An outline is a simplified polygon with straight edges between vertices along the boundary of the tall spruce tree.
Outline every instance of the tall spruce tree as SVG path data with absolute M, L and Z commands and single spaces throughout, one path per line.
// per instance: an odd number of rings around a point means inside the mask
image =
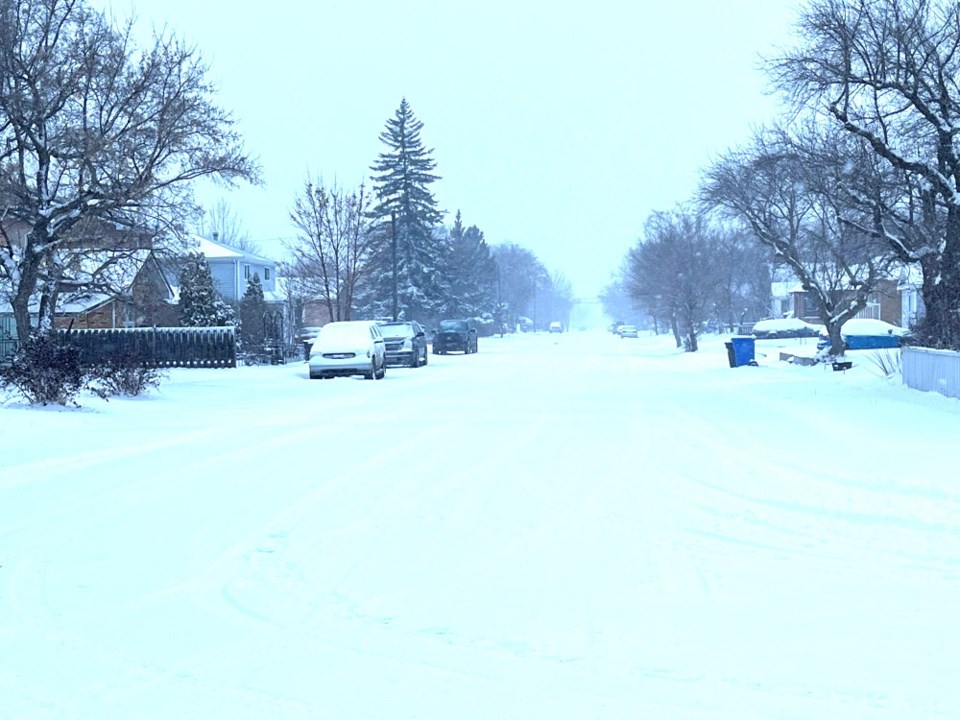
M 434 173 L 436 163 L 421 139 L 422 122 L 415 117 L 405 97 L 379 137 L 388 149 L 378 155 L 378 161 L 371 167 L 378 203 L 372 212 L 378 227 L 379 241 L 373 257 L 371 279 L 364 298 L 364 309 L 368 314 L 387 315 L 393 312 L 394 245 L 396 249 L 396 288 L 399 312 L 408 318 L 432 316 L 439 311 L 445 293 L 441 263 L 444 252 L 443 239 L 435 231 L 443 216 L 428 186 L 440 178 Z
M 258 274 L 254 273 L 248 282 L 244 295 L 240 302 L 239 312 L 240 318 L 240 331 L 241 341 L 245 350 L 250 350 L 262 346 L 265 340 L 265 315 L 267 310 L 261 281 Z
M 234 325 L 234 310 L 222 300 L 216 290 L 208 263 L 204 255 L 197 252 L 183 267 L 179 277 L 181 322 L 183 326 L 199 327 Z

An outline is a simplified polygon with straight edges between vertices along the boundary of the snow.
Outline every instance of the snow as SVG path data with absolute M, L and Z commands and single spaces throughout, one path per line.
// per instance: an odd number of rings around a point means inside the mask
M 908 334 L 909 330 L 877 319 L 871 319 L 857 318 L 846 321 L 841 328 L 841 334 L 848 336 L 866 336 L 895 335 L 902 336 Z
M 953 449 L 960 430 L 960 402 L 914 391 L 878 375 L 864 356 L 845 374 L 760 357 L 760 367 L 729 368 L 722 337 L 703 337 L 701 353 L 683 354 L 664 336 L 625 343 L 608 332 L 481 337 L 478 355 L 433 356 L 422 369 L 390 369 L 383 382 L 351 378 L 310 382 L 305 363 L 220 370 L 175 370 L 156 393 L 141 399 L 85 400 L 82 410 L 34 409 L 9 400 L 0 409 L 0 690 L 4 717 L 21 719 L 318 718 L 344 719 L 637 718 L 923 719 L 960 717 L 956 672 L 960 635 L 960 495 Z
M 770 319 L 758 321 L 753 327 L 753 332 L 784 332 L 806 330 L 819 330 L 823 326 L 812 325 L 798 318 L 782 318 L 780 319 Z

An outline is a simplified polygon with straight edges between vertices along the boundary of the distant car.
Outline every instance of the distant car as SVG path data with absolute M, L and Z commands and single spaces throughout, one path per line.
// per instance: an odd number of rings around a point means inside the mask
M 476 353 L 478 349 L 478 332 L 475 323 L 470 319 L 447 319 L 440 322 L 434 334 L 432 346 L 432 354 L 445 354 L 452 351 L 461 351 L 465 354 Z
M 323 326 L 312 346 L 309 358 L 309 378 L 314 379 L 327 378 L 339 376 L 362 375 L 369 379 L 382 379 L 386 373 L 385 343 L 377 323 L 372 321 L 337 321 Z
M 621 325 L 619 328 L 618 333 L 621 339 L 624 338 L 638 338 L 639 333 L 637 327 L 633 325 Z
M 312 342 L 318 335 L 321 329 L 319 326 L 306 326 L 308 327 L 303 327 L 296 331 L 294 338 L 294 342 L 298 343 L 307 342 Z
M 550 322 L 549 329 L 549 333 L 563 333 L 563 328 L 562 324 L 558 321 Z
M 780 318 L 763 320 L 756 322 L 751 333 L 758 339 L 798 338 L 818 337 L 823 326 L 808 323 L 798 318 Z
M 909 330 L 880 320 L 868 319 L 851 319 L 844 323 L 841 329 L 841 337 L 848 350 L 895 348 L 901 347 L 903 337 L 910 335 Z M 820 338 L 816 347 L 821 350 L 831 346 L 830 338 L 825 329 L 820 332 Z
M 378 323 L 380 331 L 384 338 L 386 365 L 401 365 L 416 368 L 427 364 L 428 358 L 426 334 L 422 326 L 414 321 L 382 321 Z

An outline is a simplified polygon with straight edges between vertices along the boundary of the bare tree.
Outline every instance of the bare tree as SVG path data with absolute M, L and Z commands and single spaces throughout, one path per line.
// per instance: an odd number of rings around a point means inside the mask
M 719 209 L 751 230 L 755 238 L 774 252 L 774 260 L 789 267 L 812 298 L 819 317 L 831 338 L 830 355 L 843 354 L 840 327 L 866 305 L 868 297 L 891 266 L 893 259 L 870 235 L 859 230 L 856 222 L 842 222 L 844 215 L 855 211 L 843 203 L 843 187 L 868 182 L 869 170 L 838 137 L 818 137 L 813 129 L 799 138 L 782 129 L 759 132 L 748 149 L 729 153 L 707 171 L 701 199 L 707 206 Z
M 315 183 L 308 181 L 302 194 L 296 199 L 291 219 L 298 230 L 298 238 L 286 245 L 292 257 L 289 267 L 298 280 L 301 292 L 325 302 L 332 320 L 349 320 L 356 292 L 369 270 L 369 260 L 374 247 L 374 226 L 371 197 L 362 183 L 357 190 L 349 192 L 336 185 L 326 188 L 320 180 Z
M 205 210 L 199 225 L 199 235 L 209 237 L 232 247 L 255 255 L 262 253 L 259 245 L 250 239 L 241 221 L 230 205 L 225 200 L 221 199 L 211 208 Z
M 549 277 L 547 270 L 533 252 L 514 243 L 493 246 L 492 252 L 497 264 L 498 270 L 499 295 L 503 306 L 503 320 L 515 326 L 523 314 L 532 313 L 537 285 L 542 285 L 543 279 Z
M 629 294 L 639 306 L 647 307 L 652 314 L 666 315 L 669 319 L 678 347 L 682 346 L 689 352 L 698 351 L 698 338 L 703 323 L 711 317 L 724 280 L 718 260 L 720 255 L 720 240 L 716 231 L 708 227 L 702 217 L 682 208 L 670 213 L 653 213 L 645 224 L 644 236 L 627 255 L 624 283 Z
M 933 345 L 960 348 L 960 195 L 960 150 L 956 141 L 960 107 L 960 3 L 936 0 L 814 0 L 800 20 L 801 46 L 770 63 L 776 82 L 800 105 L 813 105 L 828 115 L 843 131 L 866 142 L 878 158 L 907 178 L 908 196 L 892 206 L 877 201 L 870 229 L 891 248 L 903 262 L 918 263 L 923 271 L 923 297 L 927 314 L 917 331 L 923 341 Z M 904 222 L 912 214 L 921 223 Z
M 212 102 L 213 89 L 206 78 L 206 68 L 196 50 L 165 34 L 154 37 L 152 46 L 137 50 L 130 23 L 119 29 L 81 0 L 9 0 L 0 7 L 0 225 L 0 288 L 13 307 L 19 341 L 26 342 L 30 331 L 30 304 L 38 299 L 40 328 L 52 328 L 56 297 L 72 255 L 84 247 L 83 223 L 94 218 L 114 227 L 160 236 L 177 232 L 193 210 L 191 182 L 205 176 L 228 182 L 258 179 L 258 168 L 244 153 L 231 116 Z M 107 251 L 124 246 L 103 235 Z

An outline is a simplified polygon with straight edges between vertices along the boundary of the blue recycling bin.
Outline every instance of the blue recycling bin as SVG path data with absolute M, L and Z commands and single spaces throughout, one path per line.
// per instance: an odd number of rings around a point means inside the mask
M 730 339 L 733 360 L 732 367 L 737 367 L 751 365 L 755 364 L 755 338 L 752 336 L 735 336 Z

